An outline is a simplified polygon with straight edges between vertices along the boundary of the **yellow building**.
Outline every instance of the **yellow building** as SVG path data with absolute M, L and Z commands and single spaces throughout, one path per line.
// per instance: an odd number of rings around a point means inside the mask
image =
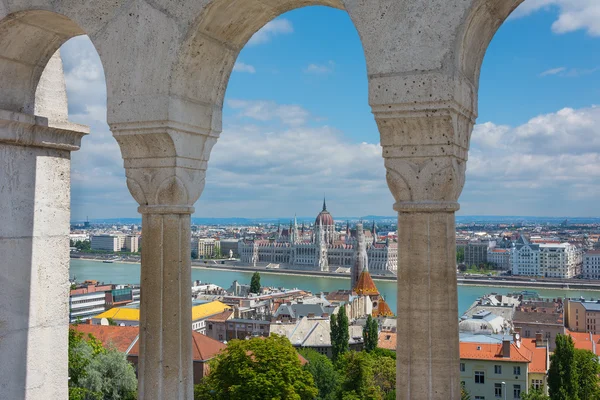
M 546 342 L 539 336 L 535 339 L 522 339 L 518 338 L 501 341 L 485 336 L 491 340 L 483 342 L 468 341 L 461 338 L 460 347 L 460 382 L 474 400 L 509 399 L 520 399 L 522 394 L 528 392 L 532 387 L 542 389 L 544 393 L 548 394 L 546 376 L 549 365 L 549 353 Z
M 569 330 L 576 332 L 588 332 L 594 334 L 600 334 L 600 301 L 590 301 L 575 299 L 565 299 L 565 319 Z
M 118 325 L 125 326 L 138 326 L 140 317 L 139 302 L 135 302 L 122 307 L 115 307 L 92 318 L 92 324 L 97 325 L 102 324 L 104 319 L 105 325 L 110 320 Z M 213 301 L 209 302 L 205 301 L 194 300 L 192 306 L 192 329 L 202 334 L 206 334 L 205 320 L 212 316 L 228 310 L 232 307 L 218 301 Z

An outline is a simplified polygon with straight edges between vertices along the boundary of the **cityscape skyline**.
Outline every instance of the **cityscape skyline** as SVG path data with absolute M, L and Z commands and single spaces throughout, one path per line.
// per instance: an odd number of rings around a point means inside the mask
M 238 217 L 259 218 L 293 215 L 311 215 L 324 191 L 339 215 L 393 215 L 393 199 L 387 187 L 377 128 L 368 105 L 367 73 L 360 40 L 346 12 L 317 6 L 291 11 L 265 26 L 244 48 L 232 73 L 225 101 L 222 135 L 214 148 L 208 165 L 206 188 L 196 206 L 195 217 Z M 597 216 L 596 199 L 600 191 L 600 108 L 596 106 L 600 92 L 598 76 L 600 72 L 600 22 L 586 18 L 597 6 L 585 1 L 533 0 L 524 2 L 495 36 L 482 67 L 478 126 L 473 131 L 465 188 L 461 197 L 459 215 L 511 215 L 589 217 Z M 91 126 L 92 133 L 83 140 L 81 150 L 72 154 L 72 220 L 137 216 L 137 205 L 127 191 L 120 153 L 106 123 L 106 90 L 100 59 L 88 38 L 79 36 L 64 45 L 62 51 L 66 77 L 71 120 Z

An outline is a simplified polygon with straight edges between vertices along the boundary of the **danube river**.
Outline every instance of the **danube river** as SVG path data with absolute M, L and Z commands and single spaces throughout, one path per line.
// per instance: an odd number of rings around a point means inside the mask
M 138 284 L 140 280 L 140 264 L 113 263 L 76 259 L 71 259 L 70 274 L 71 279 L 75 278 L 80 282 L 84 280 L 96 280 L 107 283 Z M 349 278 L 318 277 L 264 273 L 261 276 L 261 284 L 267 286 L 304 289 L 315 293 L 332 291 L 349 288 Z M 200 268 L 192 268 L 192 279 L 215 284 L 226 289 L 236 280 L 241 283 L 250 283 L 252 273 Z M 526 288 L 498 288 L 491 286 L 460 286 L 458 288 L 458 306 L 460 315 L 479 297 L 490 292 L 505 293 L 524 290 Z M 600 298 L 600 291 L 552 289 L 529 289 L 535 291 L 544 297 L 573 297 Z M 376 281 L 376 285 L 392 309 L 396 310 L 396 283 L 392 281 Z

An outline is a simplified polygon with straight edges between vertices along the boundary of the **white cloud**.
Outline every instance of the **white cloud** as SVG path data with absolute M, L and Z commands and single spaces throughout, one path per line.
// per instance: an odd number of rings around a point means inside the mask
M 225 103 L 231 108 L 239 111 L 238 116 L 252 119 L 263 122 L 277 120 L 286 125 L 297 126 L 306 123 L 309 117 L 309 113 L 303 108 L 297 105 L 281 105 L 271 101 L 260 101 L 232 99 Z
M 311 74 L 315 74 L 320 75 L 333 73 L 334 72 L 335 64 L 331 59 L 328 63 L 324 64 L 318 64 L 312 63 L 307 66 L 304 70 L 305 73 Z
M 465 214 L 518 215 L 594 215 L 597 202 L 596 196 L 600 193 L 600 107 L 577 109 L 566 108 L 554 113 L 537 116 L 526 123 L 516 127 L 497 125 L 490 122 L 477 125 L 473 131 L 467 167 L 467 182 L 461 201 Z
M 238 61 L 234 64 L 233 71 L 238 72 L 242 72 L 249 73 L 253 74 L 257 72 L 254 66 L 247 64 Z
M 279 18 L 269 22 L 253 35 L 249 41 L 248 40 L 248 45 L 254 45 L 266 43 L 272 40 L 273 37 L 280 35 L 293 33 L 293 27 L 291 22 L 287 19 L 283 18 Z
M 543 76 L 555 75 L 559 74 L 565 71 L 566 69 L 566 67 L 557 67 L 559 68 L 555 68 L 547 70 L 541 73 L 540 76 L 545 77 Z
M 592 36 L 600 36 L 600 2 L 597 0 L 527 0 L 513 12 L 512 18 L 524 17 L 537 11 L 553 7 L 557 7 L 559 11 L 558 19 L 553 23 L 552 28 L 553 32 L 561 34 L 582 29 Z
M 555 68 L 545 71 L 540 74 L 541 77 L 550 76 L 554 75 L 555 76 L 574 78 L 592 74 L 600 70 L 600 67 L 588 68 L 574 68 L 558 67 L 560 68 Z

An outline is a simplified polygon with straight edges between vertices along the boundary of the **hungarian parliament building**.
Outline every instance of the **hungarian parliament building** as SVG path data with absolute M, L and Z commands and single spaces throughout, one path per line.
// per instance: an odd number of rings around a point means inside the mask
M 238 247 L 241 263 L 257 266 L 257 263 L 268 263 L 279 264 L 285 268 L 322 271 L 333 271 L 339 267 L 352 268 L 355 264 L 359 254 L 359 249 L 356 229 L 351 229 L 347 222 L 345 231 L 337 231 L 332 215 L 327 211 L 326 204 L 324 199 L 322 210 L 316 218 L 312 230 L 305 229 L 303 224 L 299 229 L 296 218 L 287 229 L 278 229 L 274 239 L 270 240 L 240 240 Z M 371 231 L 365 230 L 366 249 L 368 260 L 368 270 L 372 273 L 381 275 L 388 274 L 396 274 L 398 253 L 397 242 L 386 237 L 385 240 L 378 240 L 375 223 L 373 223 Z

